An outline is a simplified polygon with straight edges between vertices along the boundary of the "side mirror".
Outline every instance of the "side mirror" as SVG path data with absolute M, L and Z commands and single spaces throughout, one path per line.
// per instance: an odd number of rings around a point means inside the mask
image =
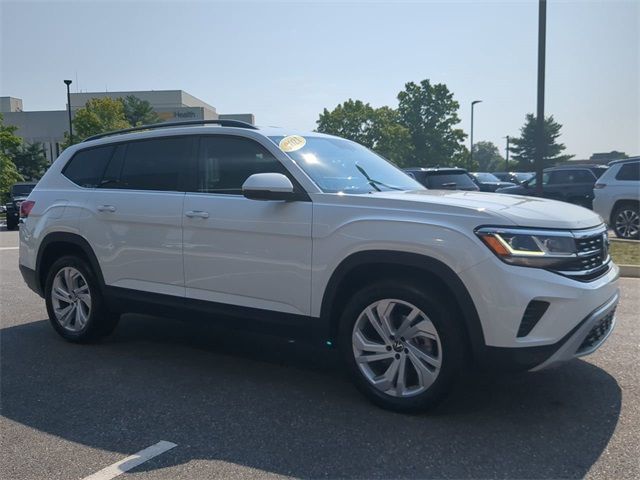
M 297 197 L 292 183 L 285 175 L 278 173 L 261 173 L 254 174 L 247 178 L 242 187 L 243 194 L 246 198 L 254 200 L 275 200 L 286 201 L 295 200 Z

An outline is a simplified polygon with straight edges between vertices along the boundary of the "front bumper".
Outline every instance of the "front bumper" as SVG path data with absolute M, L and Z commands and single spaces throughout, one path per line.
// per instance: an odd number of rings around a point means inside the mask
M 538 371 L 559 363 L 590 354 L 597 350 L 607 339 L 612 332 L 615 326 L 615 312 L 619 299 L 619 293 L 616 293 L 612 298 L 593 312 L 586 318 L 564 339 L 560 343 L 560 347 L 545 361 L 531 370 Z

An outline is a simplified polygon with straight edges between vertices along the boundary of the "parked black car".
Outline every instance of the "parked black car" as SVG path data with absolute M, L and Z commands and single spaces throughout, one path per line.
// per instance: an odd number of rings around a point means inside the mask
M 432 168 L 428 168 L 412 167 L 403 170 L 423 185 L 429 189 L 463 190 L 472 191 L 478 191 L 479 189 L 465 169 L 456 167 Z
M 596 173 L 601 174 L 606 168 L 601 171 L 601 167 L 587 166 L 578 166 L 574 167 L 564 166 L 545 169 L 543 175 L 543 190 L 542 197 L 547 198 L 564 201 L 582 206 L 591 209 L 594 196 L 593 192 L 595 183 L 597 178 Z M 537 196 L 536 191 L 536 179 L 534 175 L 529 181 L 517 186 L 498 189 L 497 193 L 503 193 L 533 196 Z
M 485 172 L 473 172 L 469 175 L 471 175 L 473 181 L 479 187 L 480 191 L 487 192 L 495 192 L 497 189 L 502 188 L 514 186 L 516 185 L 515 183 L 506 181 L 502 181 L 492 174 Z
M 9 230 L 13 230 L 17 228 L 19 220 L 21 202 L 26 199 L 36 185 L 34 182 L 21 182 L 13 185 L 10 190 L 10 197 L 8 202 L 6 205 L 6 228 Z
M 534 176 L 534 172 L 492 172 L 492 174 L 500 180 L 505 182 L 509 182 L 513 183 L 517 185 L 521 184 L 529 180 Z

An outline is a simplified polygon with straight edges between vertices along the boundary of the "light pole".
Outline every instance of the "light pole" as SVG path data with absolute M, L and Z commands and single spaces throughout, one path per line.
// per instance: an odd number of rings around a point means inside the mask
M 506 138 L 506 155 L 505 170 L 508 171 L 509 153 L 510 142 L 510 138 L 508 135 L 504 138 Z
M 68 117 L 69 125 L 69 129 L 70 145 L 74 144 L 73 143 L 72 119 L 71 115 L 70 94 L 70 84 L 73 82 L 70 80 L 63 80 L 66 85 L 67 89 Z
M 473 155 L 473 141 L 474 119 L 474 108 L 475 104 L 480 103 L 483 101 L 481 100 L 475 100 L 471 102 L 471 117 L 470 140 L 470 153 L 468 169 L 469 171 L 472 169 Z
M 546 29 L 546 0 L 539 0 L 538 50 L 537 98 L 536 138 L 535 159 L 536 183 L 536 195 L 542 195 L 543 190 L 543 186 L 542 182 L 543 178 L 544 140 L 544 125 L 545 121 L 544 116 L 545 72 Z

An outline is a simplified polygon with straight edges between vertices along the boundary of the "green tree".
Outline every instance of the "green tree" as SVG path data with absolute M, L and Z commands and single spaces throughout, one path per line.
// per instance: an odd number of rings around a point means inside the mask
M 23 180 L 12 160 L 11 153 L 21 145 L 21 138 L 14 134 L 18 127 L 8 125 L 4 125 L 3 117 L 0 113 L 0 194 L 2 202 L 5 202 L 10 187 L 15 183 Z
M 406 159 L 410 157 L 412 148 L 408 129 L 400 124 L 398 112 L 389 107 L 383 107 L 376 109 L 360 101 L 350 99 L 330 111 L 326 107 L 317 120 L 317 131 L 324 133 L 340 136 L 357 142 L 375 151 L 398 165 L 407 165 Z
M 498 148 L 491 141 L 481 141 L 473 144 L 473 155 L 474 163 L 477 162 L 479 172 L 480 171 L 494 171 L 504 162 L 504 158 L 500 154 Z
M 90 136 L 115 130 L 128 128 L 131 126 L 125 117 L 123 102 L 119 99 L 106 98 L 94 98 L 89 100 L 84 107 L 76 111 L 72 122 L 74 131 L 74 142 L 81 141 Z M 65 135 L 64 147 L 69 146 L 69 136 L 67 131 Z
M 433 84 L 426 78 L 419 84 L 412 82 L 407 83 L 404 90 L 398 94 L 400 121 L 409 131 L 413 148 L 409 161 L 412 165 L 421 166 L 449 165 L 460 161 L 464 150 L 462 143 L 467 135 L 462 130 L 454 127 L 461 122 L 458 113 L 459 103 L 453 99 L 453 95 L 444 84 Z
M 12 160 L 21 176 L 28 181 L 38 181 L 46 171 L 49 166 L 49 162 L 45 154 L 41 143 L 35 143 L 31 144 L 23 144 L 11 151 Z
M 136 126 L 153 124 L 161 122 L 161 120 L 148 101 L 139 99 L 140 98 L 130 95 L 122 99 L 121 100 L 123 104 L 125 118 L 131 126 Z
M 524 171 L 532 171 L 535 167 L 536 138 L 536 117 L 530 113 L 526 115 L 525 123 L 522 128 L 520 137 L 512 139 L 509 150 L 512 154 L 513 160 L 518 163 L 518 169 Z M 544 129 L 543 167 L 547 167 L 570 160 L 574 155 L 563 155 L 562 152 L 566 149 L 565 145 L 557 141 L 561 134 L 560 132 L 562 125 L 555 121 L 553 116 L 545 117 Z

